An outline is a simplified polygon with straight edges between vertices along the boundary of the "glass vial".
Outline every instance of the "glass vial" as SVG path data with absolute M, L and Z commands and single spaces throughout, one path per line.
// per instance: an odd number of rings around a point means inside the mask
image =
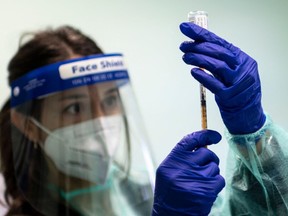
M 208 13 L 205 11 L 192 11 L 188 13 L 188 21 L 191 22 L 192 22 L 206 29 L 208 29 Z

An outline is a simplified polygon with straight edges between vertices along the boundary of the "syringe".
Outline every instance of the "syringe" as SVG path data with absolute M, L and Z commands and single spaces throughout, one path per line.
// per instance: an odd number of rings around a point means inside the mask
M 189 22 L 192 22 L 202 27 L 207 29 L 208 27 L 208 13 L 204 11 L 193 11 L 188 13 L 188 18 Z M 200 92 L 201 110 L 201 117 L 202 129 L 207 129 L 207 114 L 206 95 L 206 91 L 205 87 L 201 84 L 200 85 Z M 203 71 L 204 73 L 204 68 Z

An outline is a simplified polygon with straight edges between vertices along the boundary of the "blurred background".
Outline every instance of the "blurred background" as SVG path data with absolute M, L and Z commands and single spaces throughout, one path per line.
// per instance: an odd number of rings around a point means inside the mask
M 209 21 L 209 29 L 240 48 L 257 60 L 262 83 L 263 99 L 263 107 L 272 117 L 274 121 L 288 129 L 288 117 L 286 113 L 288 102 L 285 96 L 288 92 L 288 73 L 286 69 L 288 44 L 288 21 L 288 0 L 269 1 L 257 0 L 252 1 L 248 0 L 237 1 L 225 0 L 168 0 L 144 0 L 87 0 L 79 1 L 75 0 L 47 1 L 42 0 L 8 1 L 0 0 L 0 105 L 2 106 L 9 96 L 10 92 L 7 82 L 7 64 L 17 49 L 20 37 L 23 33 L 68 24 L 80 29 L 94 39 L 105 52 L 122 52 L 125 56 L 134 89 L 150 141 L 151 149 L 154 155 L 156 166 L 160 163 L 175 145 L 184 135 L 201 129 L 199 85 L 190 75 L 191 66 L 186 65 L 182 60 L 182 54 L 179 48 L 180 43 L 189 39 L 180 33 L 179 24 L 187 19 L 188 11 L 203 10 L 208 11 Z M 216 130 L 223 135 L 224 127 L 213 96 L 210 92 L 207 92 L 208 128 Z M 225 176 L 226 158 L 228 147 L 226 142 L 223 138 L 220 144 L 210 147 L 220 158 L 221 173 Z M 0 182 L 2 188 L 5 186 Z

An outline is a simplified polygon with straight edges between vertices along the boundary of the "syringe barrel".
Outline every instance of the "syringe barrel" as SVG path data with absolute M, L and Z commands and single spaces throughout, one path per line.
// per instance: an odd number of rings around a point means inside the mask
M 208 28 L 208 13 L 205 11 L 192 11 L 188 13 L 188 21 L 200 26 L 206 29 Z M 201 119 L 202 129 L 207 129 L 207 116 L 206 97 L 206 91 L 205 87 L 201 84 L 200 85 L 200 92 L 201 110 Z M 204 68 L 203 71 L 204 73 Z

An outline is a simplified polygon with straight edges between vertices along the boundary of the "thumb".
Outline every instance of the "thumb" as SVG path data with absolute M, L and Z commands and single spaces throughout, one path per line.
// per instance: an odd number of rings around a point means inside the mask
M 176 144 L 175 149 L 188 151 L 192 151 L 196 149 L 204 146 L 218 143 L 221 139 L 222 138 L 220 134 L 216 131 L 212 130 L 204 130 L 195 132 L 192 133 L 187 135 L 179 141 L 177 145 Z

